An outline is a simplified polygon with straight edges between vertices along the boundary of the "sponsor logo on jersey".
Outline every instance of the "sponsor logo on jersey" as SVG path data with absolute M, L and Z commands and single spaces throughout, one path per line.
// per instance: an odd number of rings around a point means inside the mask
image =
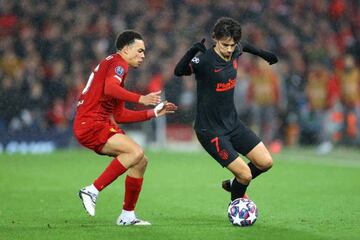
M 238 67 L 238 61 L 239 60 L 235 59 L 233 61 L 233 67 L 236 71 Z
M 118 66 L 115 68 L 115 72 L 118 76 L 122 76 L 124 72 L 124 68 L 120 66 Z
M 213 73 L 217 73 L 223 70 L 225 68 L 218 68 L 220 69 L 216 69 L 212 70 L 215 72 Z
M 196 64 L 198 64 L 200 61 L 198 57 L 194 57 L 194 59 L 193 57 L 191 61 Z
M 219 92 L 227 91 L 235 87 L 236 85 L 236 79 L 229 79 L 229 81 L 225 83 L 217 83 L 216 87 L 216 91 Z

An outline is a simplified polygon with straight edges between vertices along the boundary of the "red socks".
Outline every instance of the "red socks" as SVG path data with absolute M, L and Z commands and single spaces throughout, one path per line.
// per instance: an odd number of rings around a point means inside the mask
M 124 200 L 123 209 L 127 211 L 133 211 L 137 202 L 142 186 L 143 178 L 134 178 L 126 175 L 125 184 L 125 193 Z M 100 176 L 94 181 L 93 185 L 100 191 L 102 190 L 110 184 L 127 170 L 115 157 L 112 161 Z
M 93 183 L 97 190 L 98 189 L 100 191 L 102 190 L 115 180 L 127 170 L 115 157 L 112 161 L 104 171 Z
M 123 209 L 127 211 L 133 211 L 135 208 L 135 206 L 139 197 L 140 192 L 142 187 L 143 179 L 144 178 L 135 178 L 128 176 L 126 176 L 125 183 L 125 194 L 124 198 Z

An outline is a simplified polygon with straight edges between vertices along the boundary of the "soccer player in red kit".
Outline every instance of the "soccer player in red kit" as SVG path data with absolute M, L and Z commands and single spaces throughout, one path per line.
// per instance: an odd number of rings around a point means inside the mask
M 160 91 L 150 93 L 146 95 L 140 95 L 129 91 L 124 88 L 124 83 L 130 67 L 137 68 L 144 59 L 145 46 L 141 35 L 134 31 L 128 30 L 120 34 L 116 41 L 117 52 L 103 59 L 95 68 L 91 74 L 79 100 L 73 128 L 75 136 L 82 145 L 101 155 L 107 155 L 114 158 L 101 175 L 90 185 L 80 190 L 79 195 L 87 212 L 91 216 L 95 216 L 95 205 L 99 193 L 121 175 L 127 172 L 125 180 L 125 193 L 122 211 L 116 222 L 117 225 L 150 225 L 150 223 L 137 218 L 134 211 L 142 186 L 144 174 L 148 160 L 141 147 L 123 132 L 115 123 L 125 123 L 145 121 L 154 117 L 158 117 L 175 111 L 177 107 L 173 103 L 161 102 Z M 124 107 L 125 102 L 140 103 L 144 105 L 157 105 L 153 109 L 138 111 L 133 111 Z

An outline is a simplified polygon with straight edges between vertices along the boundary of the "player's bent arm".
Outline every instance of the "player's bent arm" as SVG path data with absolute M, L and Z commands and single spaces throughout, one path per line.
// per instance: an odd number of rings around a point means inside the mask
M 206 50 L 206 48 L 204 44 L 205 40 L 206 39 L 202 39 L 202 41 L 194 44 L 186 53 L 177 64 L 174 70 L 174 74 L 177 76 L 188 76 L 192 74 L 192 69 L 190 65 L 190 63 L 192 59 L 199 51 L 204 53 Z
M 114 76 L 110 76 L 112 77 L 108 77 L 105 81 L 104 92 L 104 94 L 115 98 L 120 100 L 128 102 L 131 102 L 138 103 L 141 95 L 137 94 L 127 90 L 121 86 L 118 79 L 117 80 Z
M 178 107 L 174 104 L 170 102 L 165 101 L 157 105 L 154 109 L 154 110 L 156 117 L 160 117 L 166 115 L 166 114 L 170 114 L 174 113 L 177 109 Z
M 251 45 L 250 44 L 245 42 L 241 42 L 242 50 L 245 52 L 251 53 L 251 54 L 262 57 L 263 59 L 267 61 L 270 65 L 275 63 L 278 62 L 278 59 L 276 55 L 270 52 L 260 49 L 256 48 L 255 46 Z
M 145 121 L 149 120 L 154 117 L 155 117 L 155 114 L 154 109 L 145 110 L 137 111 L 132 110 L 125 108 L 123 108 L 123 109 L 115 114 L 114 113 L 114 118 L 117 123 L 132 123 Z
M 157 105 L 155 108 L 147 110 L 138 111 L 130 110 L 124 107 L 124 103 L 122 103 L 118 106 L 117 110 L 114 115 L 114 118 L 117 123 L 129 123 L 145 121 L 155 117 L 159 117 L 163 116 L 167 114 L 173 113 L 177 110 L 177 106 L 174 104 L 170 102 L 164 101 Z
M 148 105 L 155 105 L 160 103 L 161 99 L 161 89 L 160 91 L 154 92 L 152 92 L 146 95 L 141 95 L 139 99 L 139 103 L 140 103 L 147 106 Z
M 189 50 L 181 59 L 177 64 L 174 70 L 174 74 L 177 76 L 188 76 L 192 74 L 192 70 L 190 64 L 191 59 L 193 58 L 196 53 L 194 54 L 189 53 Z

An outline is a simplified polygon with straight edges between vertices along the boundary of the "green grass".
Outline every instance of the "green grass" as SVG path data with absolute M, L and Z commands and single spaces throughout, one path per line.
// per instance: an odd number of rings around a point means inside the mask
M 229 195 L 220 188 L 220 182 L 231 175 L 220 167 L 204 151 L 193 153 L 158 152 L 146 151 L 150 161 L 145 178 L 143 189 L 137 208 L 138 216 L 153 223 L 151 227 L 119 227 L 114 224 L 121 209 L 123 198 L 123 176 L 101 193 L 97 206 L 97 215 L 93 218 L 88 217 L 83 210 L 77 195 L 79 188 L 89 183 L 109 164 L 110 158 L 95 155 L 89 151 L 68 150 L 46 155 L 0 155 L 0 239 L 87 239 L 157 239 L 292 239 L 360 239 L 360 150 L 351 149 L 339 149 L 327 156 L 315 156 L 312 149 L 296 149 L 285 149 L 281 154 L 274 155 L 275 163 L 274 168 L 254 181 L 247 191 L 259 208 L 259 218 L 255 226 L 244 228 L 234 227 L 229 224 L 226 214 Z

